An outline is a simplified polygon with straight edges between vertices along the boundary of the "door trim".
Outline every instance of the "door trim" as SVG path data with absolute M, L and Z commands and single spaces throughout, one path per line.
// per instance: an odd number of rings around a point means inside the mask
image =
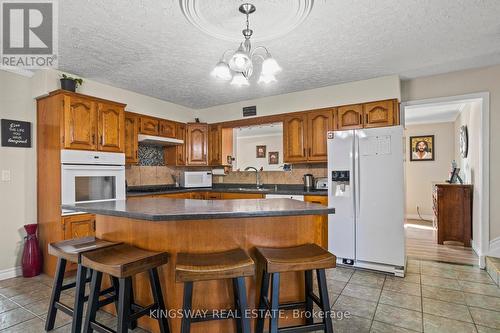
M 405 126 L 404 112 L 406 107 L 410 106 L 430 104 L 437 104 L 453 102 L 467 102 L 480 100 L 482 105 L 481 112 L 481 134 L 480 142 L 482 149 L 479 154 L 480 158 L 479 164 L 481 172 L 480 177 L 481 190 L 480 211 L 480 228 L 479 243 L 477 239 L 473 241 L 473 249 L 477 254 L 479 258 L 479 267 L 485 268 L 485 258 L 488 254 L 490 250 L 490 238 L 489 234 L 490 220 L 490 167 L 489 163 L 490 151 L 490 92 L 479 92 L 469 94 L 450 96 L 401 102 L 401 124 Z

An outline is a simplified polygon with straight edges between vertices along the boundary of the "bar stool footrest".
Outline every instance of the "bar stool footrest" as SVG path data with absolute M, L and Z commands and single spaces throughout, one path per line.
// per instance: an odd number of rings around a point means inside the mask
M 102 333 L 116 333 L 116 331 L 105 325 L 95 322 L 91 322 L 90 325 L 95 331 Z
M 134 321 L 141 317 L 146 315 L 149 311 L 154 309 L 158 307 L 158 306 L 159 305 L 154 303 L 150 305 L 145 307 L 140 306 L 136 304 L 133 304 L 132 307 L 134 311 L 134 312 L 130 314 L 129 320 L 132 321 Z
M 73 316 L 74 310 L 73 312 L 73 308 L 65 304 L 58 301 L 57 300 L 54 304 L 55 308 L 61 311 L 70 316 Z
M 312 324 L 299 326 L 293 326 L 289 327 L 281 328 L 278 329 L 278 333 L 299 333 L 312 332 L 325 329 L 325 324 L 323 323 L 316 323 Z
M 115 296 L 111 296 L 109 297 L 99 301 L 98 304 L 98 309 L 102 308 L 103 307 L 116 301 L 117 299 L 117 297 Z

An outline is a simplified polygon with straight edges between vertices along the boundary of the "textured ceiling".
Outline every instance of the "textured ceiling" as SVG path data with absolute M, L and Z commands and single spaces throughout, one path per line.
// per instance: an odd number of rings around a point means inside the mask
M 209 74 L 224 50 L 238 47 L 237 43 L 216 38 L 203 32 L 191 24 L 182 13 L 180 1 L 168 0 L 59 0 L 59 66 L 61 70 L 193 108 L 202 108 L 260 97 L 285 93 L 398 73 L 403 77 L 414 77 L 500 63 L 500 0 L 316 0 L 307 19 L 285 36 L 255 44 L 267 46 L 283 68 L 275 84 L 264 86 L 257 85 L 255 75 L 250 86 L 238 88 L 217 81 Z M 220 28 L 242 30 L 244 17 L 236 10 L 241 1 L 229 0 L 209 0 L 210 6 L 199 6 L 207 13 L 202 13 L 204 18 L 211 20 Z M 270 23 L 282 14 L 279 9 L 298 0 L 254 0 L 257 7 L 253 28 L 258 35 L 276 32 Z M 273 4 L 263 8 L 264 1 Z M 265 29 L 259 29 L 259 22 Z

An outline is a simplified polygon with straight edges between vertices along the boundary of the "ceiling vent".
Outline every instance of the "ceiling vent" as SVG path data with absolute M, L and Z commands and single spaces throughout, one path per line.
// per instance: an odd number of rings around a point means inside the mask
M 256 106 L 249 106 L 247 107 L 243 107 L 243 117 L 256 116 Z

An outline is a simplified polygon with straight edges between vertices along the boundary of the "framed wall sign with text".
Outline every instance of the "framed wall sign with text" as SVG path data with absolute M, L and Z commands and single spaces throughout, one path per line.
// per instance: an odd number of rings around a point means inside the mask
M 1 119 L 1 145 L 4 147 L 14 147 L 31 148 L 31 123 L 29 122 L 14 120 L 5 119 Z

